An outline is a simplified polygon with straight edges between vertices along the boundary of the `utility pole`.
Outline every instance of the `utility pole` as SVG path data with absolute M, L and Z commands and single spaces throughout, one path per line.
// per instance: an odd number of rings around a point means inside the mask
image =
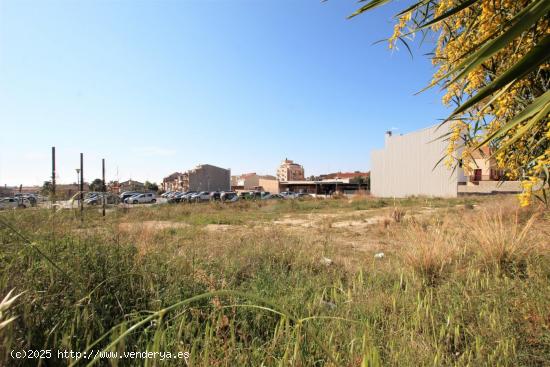
M 102 159 L 102 189 L 103 193 L 102 198 L 102 214 L 104 218 L 105 216 L 106 196 L 106 192 L 105 173 L 105 159 Z
M 75 198 L 77 194 L 79 197 L 80 187 L 80 168 L 76 168 L 75 170 L 77 174 L 77 175 L 76 187 L 77 193 L 75 193 Z
M 52 208 L 54 208 L 56 193 L 56 165 L 55 158 L 56 160 L 55 153 L 55 147 L 51 147 L 52 157 L 52 176 L 51 181 L 52 185 L 51 190 L 51 194 Z
M 83 208 L 84 210 L 83 202 L 84 196 L 83 189 L 84 191 L 83 164 L 83 153 L 80 153 L 80 212 L 81 222 L 83 222 Z

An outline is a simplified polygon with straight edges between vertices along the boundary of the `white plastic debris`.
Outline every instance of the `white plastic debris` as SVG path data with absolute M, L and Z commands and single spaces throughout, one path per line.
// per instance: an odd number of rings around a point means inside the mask
M 384 258 L 385 254 L 382 252 L 378 253 L 377 252 L 374 256 L 375 259 L 380 259 Z
M 320 261 L 320 263 L 326 266 L 330 266 L 333 262 L 334 261 L 330 259 L 325 257 L 322 257 Z

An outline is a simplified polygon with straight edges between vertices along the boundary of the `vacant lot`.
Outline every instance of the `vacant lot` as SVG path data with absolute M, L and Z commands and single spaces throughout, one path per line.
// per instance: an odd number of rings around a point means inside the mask
M 368 198 L 191 205 L 164 205 L 111 210 L 104 219 L 97 210 L 87 210 L 83 224 L 72 210 L 26 210 L 0 213 L 0 300 L 10 289 L 24 293 L 0 317 L 17 319 L 0 330 L 0 365 L 38 365 L 38 360 L 13 360 L 9 351 L 27 349 L 190 352 L 189 366 L 438 366 L 442 365 L 473 366 L 545 366 L 550 364 L 550 215 L 542 206 L 519 210 L 514 196 L 485 198 L 380 200 Z M 145 360 L 101 359 L 97 365 L 185 365 L 181 360 Z M 89 364 L 91 360 L 61 359 L 55 356 L 40 363 L 45 366 Z

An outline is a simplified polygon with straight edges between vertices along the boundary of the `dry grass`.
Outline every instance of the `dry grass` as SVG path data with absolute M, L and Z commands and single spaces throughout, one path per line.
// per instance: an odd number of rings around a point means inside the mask
M 460 239 L 453 227 L 449 227 L 449 223 L 436 222 L 428 226 L 413 221 L 408 223 L 404 231 L 404 240 L 402 250 L 402 256 L 407 264 L 422 275 L 430 285 L 434 284 L 446 273 L 461 251 L 461 246 Z
M 1 330 L 0 365 L 18 365 L 6 352 L 15 348 L 84 350 L 108 332 L 108 337 L 92 347 L 113 350 L 178 350 L 191 352 L 190 364 L 196 366 L 305 366 L 316 365 L 483 366 L 550 365 L 550 289 L 549 212 L 518 208 L 513 198 L 497 198 L 448 200 L 420 198 L 392 202 L 368 198 L 362 199 L 267 203 L 242 202 L 237 205 L 191 205 L 161 206 L 111 212 L 105 221 L 94 211 L 88 211 L 83 227 L 73 212 L 25 211 L 1 214 L 61 268 L 61 273 L 22 239 L 6 228 L 0 229 L 0 289 L 26 291 L 1 317 L 19 317 Z M 142 365 L 144 361 L 101 361 L 102 365 Z M 63 365 L 68 362 L 52 358 L 47 365 Z M 407 215 L 391 219 L 396 207 Z M 182 365 L 170 360 L 166 365 Z
M 550 252 L 550 236 L 548 222 L 541 219 L 542 213 L 533 213 L 526 221 L 520 221 L 521 211 L 507 212 L 502 209 L 492 212 L 485 209 L 476 217 L 471 226 L 472 242 L 475 243 L 475 249 L 478 253 L 478 257 L 486 267 L 497 267 L 504 271 L 515 273 L 517 272 L 524 273 L 526 269 L 526 260 L 530 254 Z

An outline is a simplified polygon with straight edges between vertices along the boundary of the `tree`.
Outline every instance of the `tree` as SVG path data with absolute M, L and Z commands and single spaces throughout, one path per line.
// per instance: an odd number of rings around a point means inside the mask
M 158 185 L 156 183 L 147 181 L 144 184 L 146 190 L 149 191 L 153 191 L 157 192 L 158 190 Z
M 437 68 L 430 86 L 439 85 L 446 91 L 442 103 L 455 106 L 454 112 L 442 123 L 451 124 L 450 132 L 441 137 L 449 142 L 445 164 L 451 168 L 461 162 L 467 171 L 473 168 L 472 153 L 484 146 L 491 147 L 491 157 L 496 159 L 498 166 L 505 171 L 507 178 L 521 180 L 524 191 L 520 196 L 521 205 L 528 205 L 537 186 L 543 188 L 539 192 L 546 198 L 545 187 L 549 182 L 550 148 L 550 87 L 550 41 L 549 22 L 550 0 L 422 0 L 398 13 L 393 35 L 388 39 L 390 49 L 401 43 L 410 51 L 409 42 L 419 33 L 424 37 L 435 34 L 436 44 L 431 61 Z M 358 15 L 389 2 L 391 0 L 370 0 L 350 17 Z
M 370 190 L 370 176 L 358 176 L 351 179 L 350 178 L 350 183 L 362 185 L 366 185 L 368 190 Z
M 52 192 L 53 190 L 53 186 L 51 181 L 44 181 L 43 185 L 41 189 L 41 195 L 45 196 L 49 196 Z
M 89 187 L 90 187 L 90 191 L 100 192 L 103 191 L 103 182 L 101 179 L 97 178 L 93 180 Z

